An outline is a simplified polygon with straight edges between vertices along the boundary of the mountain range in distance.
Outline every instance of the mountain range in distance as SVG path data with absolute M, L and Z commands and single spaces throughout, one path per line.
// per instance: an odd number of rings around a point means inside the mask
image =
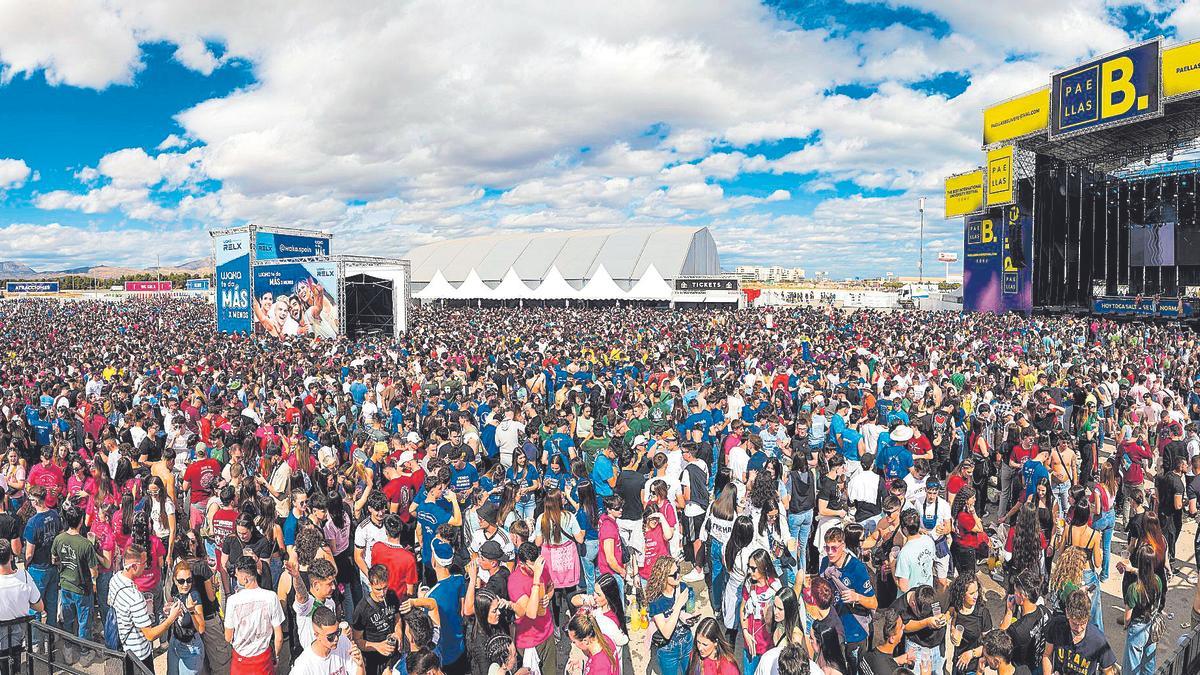
M 51 270 L 39 271 L 20 261 L 0 261 L 0 279 L 18 279 L 22 280 L 55 278 L 72 275 L 103 279 L 116 278 L 150 273 L 173 274 L 187 274 L 197 276 L 206 276 L 214 271 L 213 259 L 209 257 L 189 261 L 170 266 L 139 268 L 109 265 L 92 265 L 60 270 Z

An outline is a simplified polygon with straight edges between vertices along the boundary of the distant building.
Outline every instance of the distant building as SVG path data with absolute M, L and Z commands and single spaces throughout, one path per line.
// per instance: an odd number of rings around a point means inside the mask
M 740 265 L 735 268 L 735 273 L 742 281 L 749 282 L 769 283 L 798 282 L 805 280 L 805 270 L 801 268 L 788 268 L 780 266 L 758 266 Z

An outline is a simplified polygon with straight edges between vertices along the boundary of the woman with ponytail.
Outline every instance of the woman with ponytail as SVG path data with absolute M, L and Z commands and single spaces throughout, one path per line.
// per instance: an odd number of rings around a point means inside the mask
M 594 617 L 589 611 L 580 611 L 575 614 L 567 625 L 567 633 L 573 645 L 582 652 L 584 660 L 583 675 L 621 675 L 620 660 L 616 653 L 614 642 L 602 633 Z

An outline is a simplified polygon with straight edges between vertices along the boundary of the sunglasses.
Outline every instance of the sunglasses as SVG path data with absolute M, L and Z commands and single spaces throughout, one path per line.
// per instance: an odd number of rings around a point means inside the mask
M 338 630 L 333 632 L 329 633 L 324 636 L 327 642 L 332 643 L 337 642 L 339 635 Z
M 175 581 L 177 584 L 184 585 L 193 583 L 191 578 L 176 578 Z

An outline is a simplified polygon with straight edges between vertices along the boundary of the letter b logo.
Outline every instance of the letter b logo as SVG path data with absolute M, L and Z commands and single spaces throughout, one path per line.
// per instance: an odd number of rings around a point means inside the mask
M 990 219 L 985 219 L 980 222 L 981 234 L 981 243 L 990 243 L 996 240 L 994 232 L 994 222 Z

